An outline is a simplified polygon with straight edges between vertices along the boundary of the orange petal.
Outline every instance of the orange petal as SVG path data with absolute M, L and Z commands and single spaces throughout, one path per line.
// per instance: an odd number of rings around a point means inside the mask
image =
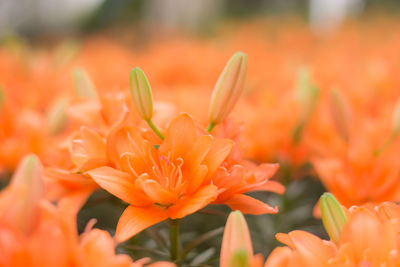
M 280 242 L 292 248 L 294 248 L 295 247 L 291 239 L 288 234 L 281 233 L 277 233 L 275 236 L 276 239 Z
M 156 203 L 162 204 L 163 205 L 167 205 L 173 203 L 175 203 L 178 199 L 176 195 L 167 190 L 163 187 L 157 182 L 149 178 L 147 179 L 138 179 L 139 185 L 145 193 L 146 194 Z M 143 174 L 141 177 L 145 175 L 148 176 L 147 174 Z
M 289 263 L 289 259 L 292 255 L 293 253 L 291 249 L 287 247 L 277 247 L 272 251 L 267 260 L 264 266 L 265 267 L 285 267 L 290 266 Z
M 264 191 L 273 192 L 279 194 L 283 194 L 285 191 L 285 187 L 281 184 L 275 181 L 267 181 L 266 183 L 253 189 L 252 191 Z
M 124 267 L 132 266 L 132 260 L 128 255 L 124 254 L 115 254 L 115 244 L 114 240 L 107 231 L 105 231 L 98 229 L 93 229 L 84 233 L 79 237 L 81 237 L 80 246 L 84 252 L 86 262 L 90 262 L 90 266 L 105 266 Z
M 80 131 L 85 148 L 89 157 L 100 157 L 105 158 L 106 148 L 106 144 L 104 139 L 100 134 L 93 130 L 83 126 L 80 130 Z
M 86 163 L 87 160 L 94 158 L 106 159 L 106 146 L 104 138 L 97 132 L 86 127 L 81 127 L 80 131 L 80 135 L 72 140 L 70 148 L 71 160 L 76 166 L 80 166 Z
M 246 214 L 250 214 L 257 215 L 270 213 L 274 214 L 278 212 L 278 207 L 273 208 L 265 203 L 246 195 L 241 194 L 237 194 L 232 197 L 223 203 L 229 206 L 232 210 L 239 210 Z
M 189 150 L 195 142 L 197 138 L 197 130 L 195 125 L 190 115 L 184 113 L 175 118 L 170 124 L 165 135 L 165 140 L 159 149 L 160 153 L 164 155 L 170 154 L 172 159 L 180 157 L 184 157 Z
M 381 219 L 387 220 L 394 219 L 400 219 L 400 206 L 394 203 L 390 202 L 384 202 L 377 206 L 377 212 Z
M 207 166 L 203 165 L 199 165 L 193 172 L 189 177 L 187 188 L 187 193 L 190 194 L 196 191 L 203 183 L 204 179 L 206 176 L 208 172 L 208 170 Z
M 201 163 L 211 148 L 211 147 L 213 143 L 213 137 L 210 135 L 204 135 L 200 137 L 199 137 L 195 143 L 194 142 L 193 146 L 187 154 L 185 158 L 184 157 L 185 163 L 184 168 L 188 168 L 192 169 L 196 167 L 201 164 Z
M 128 154 L 129 161 L 132 168 L 134 168 L 134 172 L 138 175 L 151 172 L 151 166 L 153 166 L 153 163 L 150 158 L 157 151 L 154 147 L 145 140 L 143 138 L 138 131 L 132 128 L 127 127 L 123 127 L 112 131 L 109 135 L 107 139 L 107 147 L 108 157 L 118 166 L 123 170 L 128 172 L 131 169 L 125 165 L 121 160 L 123 156 Z
M 289 243 L 293 249 L 297 250 L 302 258 L 311 266 L 325 266 L 326 262 L 336 254 L 336 248 L 333 243 L 324 241 L 318 237 L 314 235 L 307 232 L 303 231 L 296 230 L 291 232 L 285 237 L 291 240 L 281 240 L 277 235 L 278 241 L 285 241 L 285 243 Z
M 207 165 L 209 173 L 208 172 L 209 177 L 211 177 L 217 169 L 230 153 L 233 147 L 234 143 L 232 140 L 226 139 L 216 139 L 214 142 L 212 147 L 205 158 L 202 164 Z
M 138 207 L 130 206 L 124 211 L 119 220 L 116 231 L 116 238 L 118 242 L 122 242 L 126 240 L 140 232 L 145 229 L 151 226 L 168 218 L 167 211 L 160 207 L 152 205 L 153 206 L 142 207 Z
M 82 174 L 80 174 L 74 173 L 59 169 L 47 168 L 46 168 L 44 172 L 44 178 L 53 181 L 55 181 L 63 186 L 69 187 L 76 188 L 84 187 L 93 185 L 97 187 L 96 183 L 89 177 Z
M 93 158 L 88 160 L 78 168 L 79 173 L 80 172 L 85 172 L 91 169 L 99 168 L 100 167 L 109 165 L 107 159 L 103 158 Z
M 135 188 L 134 182 L 134 178 L 130 174 L 123 172 L 117 170 L 110 167 L 99 167 L 101 168 L 94 169 L 87 172 L 87 174 L 93 178 L 99 185 L 101 187 L 110 193 L 116 196 L 126 202 L 134 205 L 143 206 L 148 205 L 151 203 L 148 198 Z
M 170 218 L 175 219 L 184 217 L 197 211 L 204 207 L 215 199 L 217 195 L 217 187 L 213 185 L 207 185 L 202 188 L 192 195 L 186 196 L 180 199 L 178 203 L 168 208 L 168 214 Z
M 379 254 L 376 255 L 384 255 L 379 253 L 390 242 L 383 242 L 385 229 L 384 226 L 378 216 L 373 212 L 363 207 L 358 207 L 354 206 L 354 207 L 350 209 L 350 218 L 347 218 L 347 222 L 342 231 L 340 238 L 340 243 L 343 244 L 348 242 L 352 244 L 355 250 L 356 255 L 362 255 L 366 249 L 371 249 Z

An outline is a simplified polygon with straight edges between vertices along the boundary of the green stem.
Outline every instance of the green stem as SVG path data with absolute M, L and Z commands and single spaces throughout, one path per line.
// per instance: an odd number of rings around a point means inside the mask
M 180 223 L 179 219 L 174 219 L 176 220 L 171 219 L 170 221 L 169 219 L 170 235 L 170 257 L 171 261 L 175 261 L 178 259 L 179 251 L 179 223 Z
M 216 125 L 216 124 L 212 122 L 208 125 L 207 130 L 207 132 L 211 132 Z
M 152 130 L 159 136 L 161 140 L 164 140 L 165 139 L 161 132 L 158 129 L 154 124 L 151 119 L 147 120 L 146 121 Z

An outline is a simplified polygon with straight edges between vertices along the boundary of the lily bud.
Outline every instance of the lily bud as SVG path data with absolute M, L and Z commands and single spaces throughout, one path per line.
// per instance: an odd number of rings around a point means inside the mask
M 342 97 L 337 90 L 333 90 L 331 91 L 330 102 L 330 107 L 333 120 L 335 126 L 339 134 L 342 138 L 346 143 L 349 139 L 350 129 L 350 113 L 349 108 Z
M 21 162 L 17 168 L 7 189 L 5 189 L 1 199 L 0 212 L 0 217 L 3 221 L 13 225 L 23 233 L 25 234 L 29 234 L 36 224 L 39 210 L 39 202 L 42 198 L 44 193 L 44 184 L 41 175 L 42 168 L 39 159 L 34 155 L 27 155 Z
M 301 108 L 301 118 L 302 124 L 309 119 L 316 107 L 318 101 L 319 95 L 319 89 L 312 83 L 310 79 L 310 75 L 308 69 L 304 68 L 301 68 L 298 74 L 297 89 L 297 98 Z
M 90 77 L 84 69 L 78 67 L 77 69 L 76 67 L 73 73 L 75 89 L 77 96 L 84 99 L 96 99 L 98 98 L 96 90 Z
M 142 70 L 137 67 L 131 71 L 130 76 L 130 80 L 131 94 L 133 98 L 136 108 L 139 114 L 143 119 L 147 121 L 151 120 L 153 113 L 153 98 L 151 88 L 147 78 Z
M 393 136 L 396 137 L 400 132 L 400 98 L 397 103 L 393 114 L 392 129 Z
M 301 140 L 302 133 L 305 125 L 312 115 L 317 105 L 319 97 L 319 88 L 312 84 L 309 73 L 308 69 L 303 68 L 298 72 L 297 85 L 297 100 L 299 104 L 301 109 L 301 113 L 299 119 L 293 131 L 292 137 L 294 142 L 297 143 Z
M 209 116 L 210 124 L 215 125 L 221 122 L 226 118 L 233 108 L 237 101 L 243 90 L 247 69 L 248 62 L 247 55 L 241 52 L 236 52 L 230 59 L 226 65 L 224 69 L 220 75 L 218 80 L 216 84 L 212 95 L 211 100 L 209 111 Z
M 253 256 L 253 250 L 249 230 L 247 224 L 243 215 L 240 211 L 235 211 L 230 213 L 225 228 L 223 236 L 222 243 L 220 259 L 220 267 L 243 266 L 249 266 L 247 265 L 242 265 L 242 263 L 250 262 Z M 232 265 L 233 262 L 236 262 L 236 264 Z
M 322 221 L 325 228 L 328 234 L 332 241 L 336 243 L 339 241 L 341 233 L 346 223 L 346 216 L 340 204 L 336 199 L 331 193 L 324 193 L 320 198 L 320 204 Z
M 48 119 L 50 134 L 54 135 L 60 132 L 64 127 L 66 123 L 67 118 L 66 113 L 66 109 L 68 102 L 66 98 L 62 98 L 53 104 L 48 113 L 47 119 Z

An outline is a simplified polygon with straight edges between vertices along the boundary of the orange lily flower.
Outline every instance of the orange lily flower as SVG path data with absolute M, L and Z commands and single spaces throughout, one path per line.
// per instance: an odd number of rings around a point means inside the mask
M 215 139 L 211 135 L 199 133 L 191 117 L 186 114 L 181 114 L 171 122 L 165 132 L 165 139 L 156 150 L 153 144 L 143 138 L 139 131 L 132 127 L 122 126 L 111 133 L 107 138 L 108 156 L 117 168 L 104 166 L 87 172 L 101 187 L 130 204 L 121 216 L 117 228 L 116 237 L 118 241 L 123 241 L 152 225 L 170 218 L 175 219 L 182 218 L 199 210 L 216 199 L 218 192 L 218 187 L 212 184 L 212 176 L 228 155 L 232 148 L 233 142 L 227 139 Z
M 256 215 L 270 213 L 278 213 L 278 207 L 272 207 L 263 202 L 244 194 L 244 193 L 256 191 L 266 191 L 281 194 L 285 193 L 285 187 L 279 183 L 270 179 L 277 171 L 279 164 L 268 164 L 264 163 L 258 165 L 248 160 L 243 159 L 242 149 L 239 145 L 235 145 L 230 153 L 221 166 L 217 170 L 212 179 L 214 184 L 218 187 L 219 191 L 218 198 L 212 203 L 217 204 L 223 204 L 227 205 L 233 210 L 239 210 L 245 214 L 252 214 Z M 241 127 L 229 120 L 225 120 L 224 122 L 217 126 L 214 131 L 216 136 L 220 138 L 228 138 L 233 140 L 237 143 L 240 143 L 241 133 Z
M 226 204 L 233 210 L 239 210 L 246 214 L 253 214 L 278 213 L 278 207 L 272 207 L 263 202 L 244 194 L 245 192 L 260 191 L 267 191 L 282 194 L 285 190 L 284 186 L 275 181 L 268 180 L 273 176 L 278 168 L 279 164 L 262 164 L 258 166 L 253 163 L 242 160 L 240 163 L 232 165 L 229 169 L 222 167 L 219 168 L 213 178 L 213 182 L 220 190 L 217 199 L 212 203 L 219 204 Z
M 337 245 L 332 241 L 327 241 L 323 240 L 318 237 L 303 231 L 294 231 L 287 234 L 277 234 L 276 236 L 279 241 L 287 245 L 287 247 L 278 247 L 271 253 L 265 265 L 265 267 L 326 266 L 338 267 L 343 266 L 369 266 L 373 267 L 386 266 L 396 266 L 400 265 L 399 249 L 398 245 L 400 241 L 400 226 L 399 222 L 400 216 L 400 207 L 396 204 L 387 202 L 377 205 L 355 206 L 346 211 L 347 217 L 347 221 L 341 233 Z

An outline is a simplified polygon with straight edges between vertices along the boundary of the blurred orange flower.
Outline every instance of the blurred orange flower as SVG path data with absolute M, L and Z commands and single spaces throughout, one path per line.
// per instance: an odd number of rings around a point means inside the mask
M 76 228 L 75 217 L 82 198 L 78 195 L 62 201 L 56 206 L 44 200 L 44 187 L 41 177 L 41 164 L 36 156 L 27 156 L 20 164 L 9 186 L 0 193 L 0 250 L 0 266 L 132 266 L 133 262 L 128 255 L 116 255 L 114 251 L 115 247 L 115 242 L 107 232 L 96 229 L 88 229 L 82 236 L 78 236 Z
M 303 231 L 294 231 L 287 234 L 277 234 L 276 236 L 279 241 L 287 245 L 287 247 L 278 247 L 271 253 L 264 267 L 317 266 L 369 266 L 373 267 L 384 266 L 396 266 L 400 265 L 399 249 L 398 245 L 400 241 L 400 226 L 399 222 L 400 216 L 400 208 L 397 204 L 386 202 L 376 206 L 372 205 L 360 206 L 355 206 L 346 211 L 347 215 L 347 221 L 341 233 L 337 244 L 331 241 L 322 240 L 318 237 Z
M 400 148 L 400 139 L 398 135 L 394 135 L 391 121 L 393 110 L 393 100 L 392 103 L 387 102 L 385 107 L 380 110 L 378 114 L 370 115 L 361 109 L 357 110 L 352 109 L 349 125 L 347 140 L 332 125 L 326 124 L 329 120 L 323 110 L 318 115 L 320 119 L 310 132 L 308 143 L 313 152 L 312 163 L 324 186 L 337 197 L 340 203 L 347 207 L 354 205 L 361 205 L 368 202 L 379 203 L 385 201 L 400 201 L 400 190 L 396 185 L 400 180 L 400 156 L 398 152 Z

